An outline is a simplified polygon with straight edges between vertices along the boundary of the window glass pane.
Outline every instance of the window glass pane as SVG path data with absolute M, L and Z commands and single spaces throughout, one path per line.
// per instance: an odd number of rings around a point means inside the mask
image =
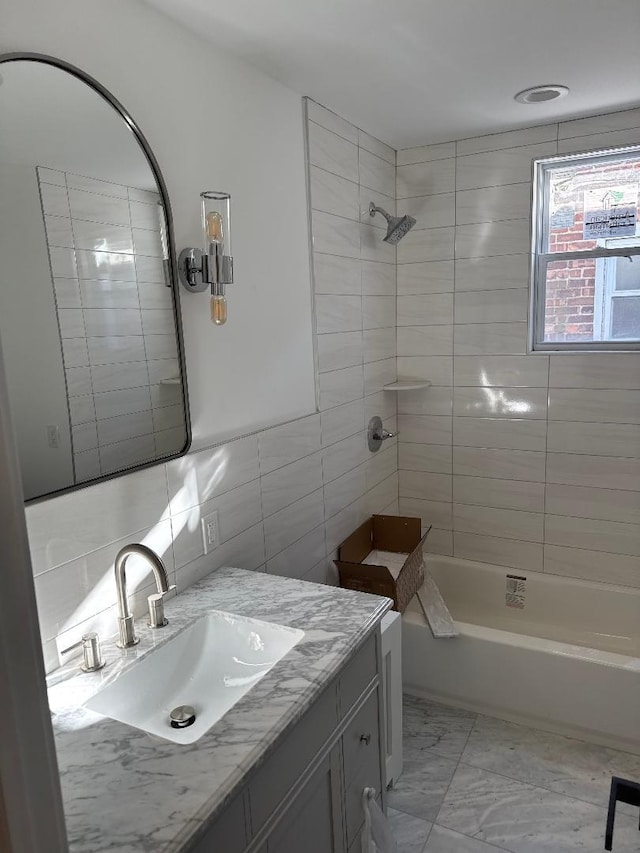
M 616 291 L 635 290 L 640 291 L 640 254 L 629 258 L 621 258 L 616 260 L 616 270 L 615 287 Z
M 636 339 L 640 338 L 640 296 L 626 296 L 614 298 L 612 304 L 612 321 L 611 325 L 612 331 L 611 337 L 614 339 Z
M 640 225 L 637 215 L 640 179 L 640 154 L 617 156 L 605 159 L 577 161 L 572 164 L 563 164 L 546 168 L 548 200 L 548 208 L 545 212 L 543 252 L 552 253 L 590 250 L 604 245 L 603 241 L 612 238 L 629 237 L 640 233 Z
M 594 337 L 594 327 L 596 260 L 592 259 L 553 261 L 547 265 L 545 296 L 544 329 L 544 341 L 551 342 L 591 341 Z

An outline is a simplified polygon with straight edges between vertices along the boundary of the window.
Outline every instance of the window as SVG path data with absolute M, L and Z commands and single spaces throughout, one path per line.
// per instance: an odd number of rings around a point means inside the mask
M 536 351 L 640 349 L 640 220 L 638 215 L 640 178 L 640 146 L 597 154 L 589 154 L 546 158 L 535 162 L 532 313 L 531 320 L 531 345 Z

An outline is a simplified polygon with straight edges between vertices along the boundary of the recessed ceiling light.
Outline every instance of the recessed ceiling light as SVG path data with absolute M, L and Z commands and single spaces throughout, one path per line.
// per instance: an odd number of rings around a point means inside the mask
M 528 88 L 520 92 L 514 96 L 517 102 L 525 104 L 535 104 L 542 103 L 566 96 L 570 92 L 567 86 L 555 85 L 545 85 Z

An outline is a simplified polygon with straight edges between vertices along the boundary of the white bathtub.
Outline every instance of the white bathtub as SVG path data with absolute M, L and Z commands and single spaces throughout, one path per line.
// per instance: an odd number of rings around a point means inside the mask
M 428 565 L 461 633 L 458 638 L 434 640 L 415 599 L 403 616 L 403 679 L 406 692 L 511 720 L 640 753 L 640 590 L 570 579 L 444 557 L 428 557 Z M 514 592 L 518 579 L 509 581 L 511 605 L 506 605 L 508 575 L 526 578 Z

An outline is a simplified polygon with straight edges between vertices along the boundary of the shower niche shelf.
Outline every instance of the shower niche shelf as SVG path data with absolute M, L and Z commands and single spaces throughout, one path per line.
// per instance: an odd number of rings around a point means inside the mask
M 415 379 L 399 379 L 398 381 L 383 386 L 383 390 L 397 393 L 401 392 L 418 390 L 428 388 L 432 385 L 431 380 L 414 378 Z

